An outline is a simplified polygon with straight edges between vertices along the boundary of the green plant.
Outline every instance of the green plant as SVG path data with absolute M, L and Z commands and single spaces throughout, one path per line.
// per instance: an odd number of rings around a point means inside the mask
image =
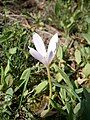
M 71 33 L 74 33 L 78 31 L 79 32 L 83 32 L 81 31 L 87 29 L 87 24 L 85 20 L 87 15 L 88 15 L 89 1 L 85 0 L 76 1 L 70 0 L 57 0 L 55 7 L 55 13 L 58 21 L 57 22 L 59 28 L 61 28 L 61 26 L 64 30 L 66 36 L 67 36 Z

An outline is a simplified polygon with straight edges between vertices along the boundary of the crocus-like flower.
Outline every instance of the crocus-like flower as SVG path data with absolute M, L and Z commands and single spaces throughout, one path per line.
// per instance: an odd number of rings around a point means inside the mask
M 56 49 L 58 41 L 58 34 L 57 33 L 52 37 L 48 46 L 48 49 L 46 50 L 44 43 L 41 37 L 36 33 L 34 33 L 33 36 L 33 42 L 36 48 L 36 50 L 30 47 L 28 47 L 29 49 L 30 54 L 36 59 L 43 63 L 44 65 L 48 67 L 51 62 L 53 59 L 56 53 Z

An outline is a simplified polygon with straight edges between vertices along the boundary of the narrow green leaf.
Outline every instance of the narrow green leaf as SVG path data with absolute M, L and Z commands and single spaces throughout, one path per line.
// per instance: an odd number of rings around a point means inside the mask
M 69 93 L 79 100 L 79 102 L 81 102 L 80 98 L 73 89 L 68 86 L 64 85 L 60 85 L 59 83 L 54 83 L 54 85 L 67 90 L 68 94 Z M 63 92 L 64 96 L 62 94 L 62 98 L 65 98 L 65 91 Z M 61 96 L 61 93 L 60 94 Z
M 78 103 L 75 107 L 73 111 L 74 111 L 74 114 L 78 113 L 78 111 L 79 111 L 81 107 L 81 103 Z
M 22 79 L 25 80 L 29 80 L 30 74 L 30 70 L 31 72 L 30 68 L 27 68 L 22 74 L 20 80 Z
M 28 90 L 26 90 L 23 94 L 23 95 L 25 98 L 28 94 Z
M 45 89 L 45 88 L 48 84 L 48 82 L 46 81 L 42 81 L 37 87 L 36 85 L 35 92 L 36 90 L 35 94 L 39 94 L 41 91 Z
M 54 108 L 58 110 L 59 112 L 63 111 L 61 108 L 60 104 L 56 103 L 54 100 L 50 99 L 50 102 L 53 107 Z
M 2 90 L 3 86 L 4 85 L 0 85 L 0 90 Z
M 80 89 L 75 89 L 75 92 L 78 94 L 83 92 L 83 88 L 78 88 Z
M 75 59 L 78 65 L 81 61 L 81 53 L 77 48 L 75 51 Z
M 57 58 L 60 60 L 62 60 L 63 56 L 63 51 L 61 46 L 59 46 L 58 49 L 57 54 Z
M 14 93 L 15 92 L 20 89 L 20 87 L 27 81 L 25 80 L 23 81 L 22 82 L 19 86 L 15 86 L 17 87 L 14 89 Z
M 13 35 L 11 31 L 6 31 L 8 32 L 4 32 L 6 33 L 0 36 L 0 45 L 3 41 L 4 42 L 10 39 Z
M 2 84 L 3 86 L 4 82 L 4 77 L 5 73 L 4 75 L 4 70 L 2 66 L 1 67 L 1 79 L 0 84 Z
M 61 11 L 60 10 L 60 1 L 57 1 L 55 7 L 55 13 L 58 17 L 59 16 Z
M 90 74 L 90 64 L 88 62 L 83 69 L 82 71 L 85 76 L 88 77 Z
M 66 89 L 61 87 L 59 94 L 60 94 L 62 102 L 63 102 L 64 105 L 65 101 L 68 101 L 66 100 L 67 98 L 66 93 L 67 95 L 66 90 Z
M 10 70 L 10 62 L 9 59 L 6 67 L 5 70 L 5 77 L 6 75 Z
M 69 87 L 73 89 L 73 86 L 69 78 L 65 72 L 60 68 L 58 68 L 59 71 L 63 78 L 65 82 Z

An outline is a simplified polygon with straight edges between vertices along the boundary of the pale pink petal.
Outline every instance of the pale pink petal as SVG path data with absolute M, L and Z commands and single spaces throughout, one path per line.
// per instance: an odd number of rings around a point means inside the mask
M 33 41 L 37 51 L 43 56 L 46 56 L 46 51 L 44 43 L 42 40 L 42 38 L 36 33 L 34 33 L 33 36 Z
M 56 53 L 56 49 L 58 41 L 58 34 L 56 33 L 51 39 L 49 44 L 47 54 L 49 63 L 51 63 L 51 62 L 53 59 Z M 51 53 L 52 53 L 52 54 L 51 55 Z
M 48 63 L 49 65 L 52 61 L 55 55 L 55 54 L 56 53 L 51 51 L 48 57 Z
M 32 56 L 36 59 L 42 62 L 43 56 L 38 52 L 34 49 L 32 48 L 31 47 L 29 51 Z
M 51 51 L 54 53 L 56 50 L 57 45 L 58 41 L 58 34 L 57 33 L 51 38 L 48 48 L 48 52 L 47 50 L 48 53 L 48 57 Z
M 43 63 L 43 64 L 47 66 L 48 63 L 47 62 L 46 58 L 44 57 L 38 52 L 34 49 L 30 47 L 28 47 L 29 49 L 30 54 L 36 59 Z

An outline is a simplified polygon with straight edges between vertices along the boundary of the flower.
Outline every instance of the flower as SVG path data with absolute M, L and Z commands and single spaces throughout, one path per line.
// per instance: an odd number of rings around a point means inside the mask
M 45 66 L 49 66 L 49 65 L 52 61 L 56 53 L 56 49 L 58 41 L 58 34 L 57 33 L 52 37 L 48 46 L 48 49 L 46 50 L 44 43 L 41 37 L 36 33 L 34 33 L 33 36 L 33 42 L 35 46 L 36 50 L 30 47 L 28 47 L 29 49 L 30 54 L 36 59 L 43 63 Z

